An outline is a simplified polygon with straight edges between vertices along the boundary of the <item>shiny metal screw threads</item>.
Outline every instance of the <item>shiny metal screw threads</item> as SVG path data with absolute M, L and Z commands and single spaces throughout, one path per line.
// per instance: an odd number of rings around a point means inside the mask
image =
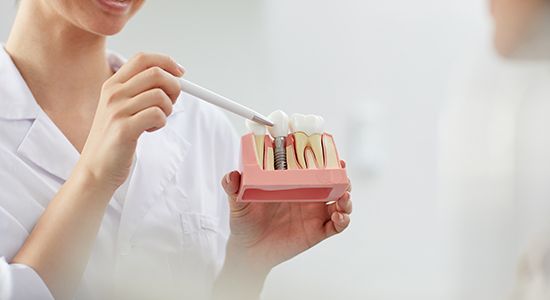
M 287 170 L 287 164 L 286 143 L 286 137 L 277 137 L 275 138 L 274 147 L 274 166 L 275 170 Z

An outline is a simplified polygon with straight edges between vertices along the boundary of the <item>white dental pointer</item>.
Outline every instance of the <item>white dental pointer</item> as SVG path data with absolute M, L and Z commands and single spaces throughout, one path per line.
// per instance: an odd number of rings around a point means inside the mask
M 204 101 L 212 104 L 233 113 L 262 125 L 272 127 L 275 125 L 268 118 L 257 112 L 232 100 L 218 94 L 182 78 L 178 78 L 181 90 L 198 98 Z M 124 64 L 126 60 L 118 54 L 113 52 L 109 52 L 117 59 L 110 62 L 115 72 Z
M 228 111 L 260 124 L 272 127 L 274 124 L 268 118 L 249 108 L 223 96 L 184 79 L 178 78 L 180 84 L 181 90 L 198 98 Z

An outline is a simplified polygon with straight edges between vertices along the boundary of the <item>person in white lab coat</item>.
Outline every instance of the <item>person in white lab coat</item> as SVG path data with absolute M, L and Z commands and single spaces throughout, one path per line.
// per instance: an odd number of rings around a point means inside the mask
M 451 299 L 485 300 L 490 299 L 550 299 L 550 269 L 547 261 L 550 256 L 550 184 L 550 139 L 547 132 L 550 127 L 550 21 L 550 0 L 493 0 L 490 5 L 495 26 L 493 44 L 484 56 L 474 62 L 465 75 L 466 83 L 451 91 L 451 100 L 447 103 L 441 125 L 441 204 L 446 209 L 445 218 L 451 229 L 448 235 L 454 265 L 451 273 L 457 276 L 451 280 L 456 286 Z
M 112 67 L 120 64 L 119 57 L 106 52 L 106 36 L 118 33 L 143 4 L 144 0 L 22 0 L 9 39 L 0 52 L 0 299 L 206 299 L 254 299 L 259 297 L 264 280 L 272 268 L 345 229 L 349 225 L 352 206 L 349 192 L 333 204 L 243 204 L 234 202 L 241 175 L 234 170 L 238 159 L 238 139 L 224 115 L 215 108 L 180 91 L 176 78 L 184 74 L 184 69 L 167 56 L 152 54 L 138 54 L 116 71 Z

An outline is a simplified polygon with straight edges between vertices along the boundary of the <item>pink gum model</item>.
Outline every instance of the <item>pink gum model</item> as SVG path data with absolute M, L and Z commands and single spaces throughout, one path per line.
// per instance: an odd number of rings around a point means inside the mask
M 278 170 L 265 170 L 260 167 L 256 158 L 255 137 L 252 133 L 242 137 L 241 142 L 242 153 L 241 168 L 242 175 L 240 188 L 237 201 L 248 202 L 328 202 L 337 200 L 345 193 L 349 185 L 349 180 L 345 168 L 323 169 L 300 169 Z M 267 147 L 271 145 L 269 136 L 266 136 L 264 153 L 267 153 Z M 332 139 L 332 136 L 325 134 L 323 136 Z M 289 138 L 290 144 L 295 139 Z

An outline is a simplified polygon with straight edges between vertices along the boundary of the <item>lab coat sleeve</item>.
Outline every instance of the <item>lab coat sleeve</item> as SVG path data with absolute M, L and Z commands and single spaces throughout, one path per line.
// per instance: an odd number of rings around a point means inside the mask
M 14 216 L 10 214 L 7 210 L 0 206 L 0 300 L 33 299 L 54 299 L 46 285 L 37 273 L 31 267 L 21 264 L 10 264 L 8 263 L 15 255 L 28 236 L 28 232 Z
M 31 267 L 21 264 L 8 264 L 3 256 L 0 259 L 0 300 L 32 299 L 54 299 L 46 285 L 37 273 Z

